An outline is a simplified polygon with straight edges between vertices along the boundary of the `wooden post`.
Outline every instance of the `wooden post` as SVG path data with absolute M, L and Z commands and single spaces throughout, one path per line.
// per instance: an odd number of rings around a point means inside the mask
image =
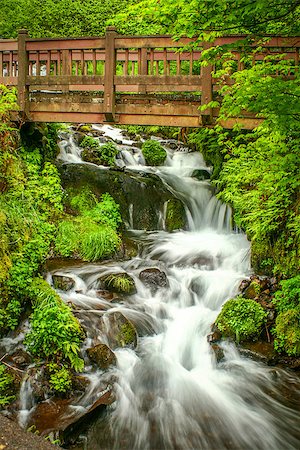
M 201 83 L 202 87 L 201 96 L 201 106 L 207 104 L 213 100 L 213 93 L 212 74 L 213 66 L 210 64 L 201 68 Z M 212 108 L 208 108 L 201 112 L 202 122 L 203 125 L 209 125 L 212 121 Z M 204 41 L 203 46 L 204 51 L 209 48 L 210 44 Z
M 20 111 L 25 119 L 29 112 L 29 90 L 27 84 L 28 69 L 29 65 L 28 56 L 26 48 L 26 42 L 28 38 L 28 33 L 26 29 L 21 29 L 18 33 L 18 102 Z
M 114 79 L 116 68 L 116 58 L 115 43 L 116 31 L 115 27 L 110 26 L 106 28 L 105 45 L 105 62 L 104 85 L 104 111 L 105 117 L 107 122 L 114 122 L 115 120 L 114 113 L 115 115 L 115 90 Z

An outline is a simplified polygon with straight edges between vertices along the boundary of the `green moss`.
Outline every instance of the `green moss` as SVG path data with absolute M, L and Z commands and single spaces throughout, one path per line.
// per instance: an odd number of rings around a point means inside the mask
M 103 280 L 105 287 L 108 289 L 114 290 L 115 292 L 127 294 L 132 294 L 136 292 L 136 289 L 134 281 L 128 274 L 124 273 L 119 273 L 121 274 L 111 274 L 105 277 Z
M 252 281 L 249 286 L 245 289 L 244 296 L 247 299 L 253 299 L 259 295 L 261 291 L 261 287 L 259 283 L 255 281 Z
M 276 350 L 280 352 L 284 352 L 291 356 L 300 356 L 300 308 L 296 309 L 290 309 L 285 312 L 280 313 L 277 317 L 274 330 L 273 330 L 276 337 L 274 342 L 274 346 Z
M 50 388 L 56 392 L 60 394 L 68 392 L 72 386 L 72 376 L 69 369 L 67 367 L 61 366 L 55 363 L 50 363 L 46 366 L 49 372 L 49 380 Z
M 148 140 L 143 143 L 142 150 L 142 152 L 146 162 L 146 165 L 150 166 L 154 166 L 163 165 L 164 161 L 166 160 L 167 154 L 167 153 L 163 147 L 157 141 L 153 140 Z
M 259 335 L 266 320 L 267 314 L 261 306 L 253 300 L 245 299 L 240 296 L 229 300 L 224 305 L 216 321 L 216 323 L 221 332 L 226 336 L 233 337 L 238 342 L 254 337 Z
M 106 144 L 102 145 L 99 144 L 99 141 L 94 138 L 89 136 L 85 136 L 83 140 L 81 141 L 80 146 L 84 149 L 81 156 L 84 161 L 91 162 L 98 165 L 102 165 L 111 167 L 115 167 L 115 158 L 118 153 L 118 150 L 114 144 L 110 142 Z
M 127 322 L 121 325 L 119 335 L 118 333 L 117 340 L 118 342 L 121 347 L 127 347 L 125 346 L 135 345 L 136 341 L 136 331 L 133 325 L 128 321 Z
M 166 227 L 168 231 L 178 230 L 179 229 L 183 229 L 185 226 L 186 221 L 185 210 L 183 205 L 181 201 L 177 199 L 170 199 L 167 204 L 166 219 Z

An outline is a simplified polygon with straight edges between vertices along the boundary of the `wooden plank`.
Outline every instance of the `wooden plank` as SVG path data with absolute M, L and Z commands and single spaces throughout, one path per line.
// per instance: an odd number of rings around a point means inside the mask
M 70 50 L 93 49 L 99 49 L 105 47 L 105 38 L 63 38 L 61 39 L 30 39 L 27 43 L 27 50 L 31 51 L 54 50 Z M 0 49 L 2 49 L 1 42 L 0 43 Z
M 83 76 L 69 75 L 70 76 L 65 75 L 55 76 L 51 75 L 49 76 L 29 76 L 27 80 L 27 84 L 33 87 L 40 85 L 47 87 L 53 85 L 60 86 L 64 86 L 70 84 L 76 84 L 84 86 L 85 85 L 93 85 L 97 86 L 99 84 L 104 84 L 104 76 L 87 75 Z
M 18 37 L 18 54 L 19 58 L 18 67 L 18 104 L 21 112 L 25 118 L 28 116 L 29 98 L 29 93 L 27 84 L 28 70 L 28 63 L 29 63 L 27 50 L 26 49 L 26 40 L 28 39 L 28 35 L 27 30 L 21 29 L 23 30 L 19 30 Z
M 64 112 L 62 113 L 58 112 L 52 113 L 54 112 L 43 111 L 45 112 L 31 112 L 30 114 L 29 121 L 34 122 L 53 122 L 76 123 L 98 123 L 102 124 L 105 120 L 104 114 L 98 113 L 94 113 L 87 114 L 78 112 L 78 113 L 74 112 L 68 113 Z
M 17 40 L 14 40 L 6 39 L 4 40 L 0 40 L 0 50 L 3 51 L 17 51 L 18 49 L 18 44 Z
M 188 127 L 199 127 L 199 116 L 192 117 L 165 115 L 167 116 L 155 115 L 140 115 L 120 114 L 118 122 L 121 125 L 152 125 L 165 126 Z
M 0 51 L 0 77 L 3 77 L 3 52 Z
M 201 82 L 201 75 L 195 75 L 191 76 L 187 75 L 172 76 L 162 75 L 139 75 L 137 76 L 115 76 L 115 84 L 122 85 L 138 84 L 157 85 L 165 85 L 169 84 L 176 85 L 196 85 L 200 86 Z
M 18 77 L 12 76 L 8 76 L 2 77 L 0 75 L 0 84 L 3 84 L 7 86 L 17 86 L 18 84 Z

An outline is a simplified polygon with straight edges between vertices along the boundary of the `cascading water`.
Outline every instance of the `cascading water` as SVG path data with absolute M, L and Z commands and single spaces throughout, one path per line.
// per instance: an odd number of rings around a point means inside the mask
M 96 341 L 105 342 L 105 337 L 97 325 L 100 318 L 116 311 L 123 313 L 136 327 L 140 335 L 136 351 L 126 348 L 115 350 L 118 368 L 112 370 L 117 380 L 115 384 L 116 400 L 108 409 L 106 417 L 100 416 L 86 434 L 85 448 L 89 450 L 111 449 L 146 450 L 173 449 L 179 450 L 198 449 L 216 450 L 233 449 L 285 450 L 299 448 L 300 436 L 298 429 L 300 422 L 296 409 L 299 393 L 292 375 L 240 356 L 233 344 L 222 344 L 223 358 L 218 362 L 207 340 L 211 325 L 215 320 L 223 303 L 236 293 L 240 281 L 249 275 L 249 244 L 244 234 L 232 232 L 230 209 L 217 200 L 208 181 L 199 181 L 191 176 L 195 169 L 209 170 L 200 155 L 183 149 L 174 151 L 167 148 L 168 156 L 165 166 L 157 168 L 143 167 L 144 160 L 138 149 L 130 150 L 130 141 L 120 144 L 121 159 L 128 169 L 156 173 L 185 204 L 188 220 L 188 230 L 169 233 L 163 230 L 146 233 L 138 230 L 131 230 L 131 235 L 139 241 L 141 248 L 139 256 L 125 262 L 85 265 L 71 269 L 60 270 L 61 274 L 73 277 L 76 283 L 74 288 L 68 293 L 59 292 L 64 300 L 76 306 L 76 313 L 87 329 L 86 347 Z M 125 271 L 136 281 L 137 293 L 111 303 L 97 295 L 97 280 L 100 275 Z M 156 267 L 166 272 L 169 287 L 159 289 L 154 293 L 139 280 L 139 272 L 148 267 Z M 282 393 L 286 387 L 296 387 L 292 394 L 293 399 L 287 400 Z M 68 162 L 75 162 L 65 151 L 66 144 L 62 144 L 61 158 Z M 118 139 L 123 140 L 120 133 L 106 126 L 105 133 L 118 133 Z M 84 406 L 91 401 L 85 395 Z M 93 393 L 98 383 L 94 378 Z M 99 386 L 102 375 L 97 373 Z

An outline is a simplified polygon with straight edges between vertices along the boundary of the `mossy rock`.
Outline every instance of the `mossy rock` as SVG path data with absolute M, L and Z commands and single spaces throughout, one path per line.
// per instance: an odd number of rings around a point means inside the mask
M 116 365 L 117 360 L 115 355 L 113 352 L 107 345 L 103 344 L 99 344 L 95 346 L 87 349 L 87 353 L 90 360 L 96 364 L 101 369 L 105 370 L 112 366 Z
M 111 313 L 107 313 L 102 317 L 101 324 L 101 330 L 106 336 L 109 345 L 113 350 L 117 348 L 128 347 L 134 349 L 137 344 L 137 332 L 134 326 L 122 313 L 118 312 Z
M 152 293 L 155 293 L 158 289 L 160 287 L 168 287 L 169 285 L 165 272 L 162 271 L 156 268 L 149 268 L 142 270 L 139 274 L 139 278 L 143 283 L 144 285 L 150 289 Z
M 110 291 L 116 292 L 118 293 L 130 295 L 136 293 L 136 288 L 135 283 L 132 277 L 126 273 L 117 273 L 115 274 L 111 274 L 101 278 L 101 283 L 103 284 L 104 288 Z
M 246 299 L 254 299 L 259 296 L 259 295 L 261 291 L 261 287 L 258 281 L 252 281 L 248 287 L 244 290 L 243 295 Z
M 174 198 L 169 200 L 167 204 L 166 219 L 166 228 L 168 232 L 184 228 L 186 224 L 186 218 L 185 209 L 182 202 L 178 199 Z
M 217 318 L 216 323 L 217 326 L 224 336 L 230 337 L 234 339 L 238 342 L 253 338 L 258 339 L 262 331 L 263 326 L 266 322 L 268 313 L 254 300 L 244 298 L 240 296 L 237 297 L 229 300 L 224 304 L 220 313 Z
M 145 159 L 146 165 L 151 166 L 156 166 L 163 165 L 164 161 L 166 160 L 167 154 L 166 150 L 164 149 L 160 143 L 154 140 L 148 140 L 143 143 L 142 148 L 142 152 Z
M 64 291 L 68 291 L 72 289 L 75 285 L 75 281 L 70 277 L 54 274 L 52 276 L 53 285 L 54 289 L 58 289 Z

